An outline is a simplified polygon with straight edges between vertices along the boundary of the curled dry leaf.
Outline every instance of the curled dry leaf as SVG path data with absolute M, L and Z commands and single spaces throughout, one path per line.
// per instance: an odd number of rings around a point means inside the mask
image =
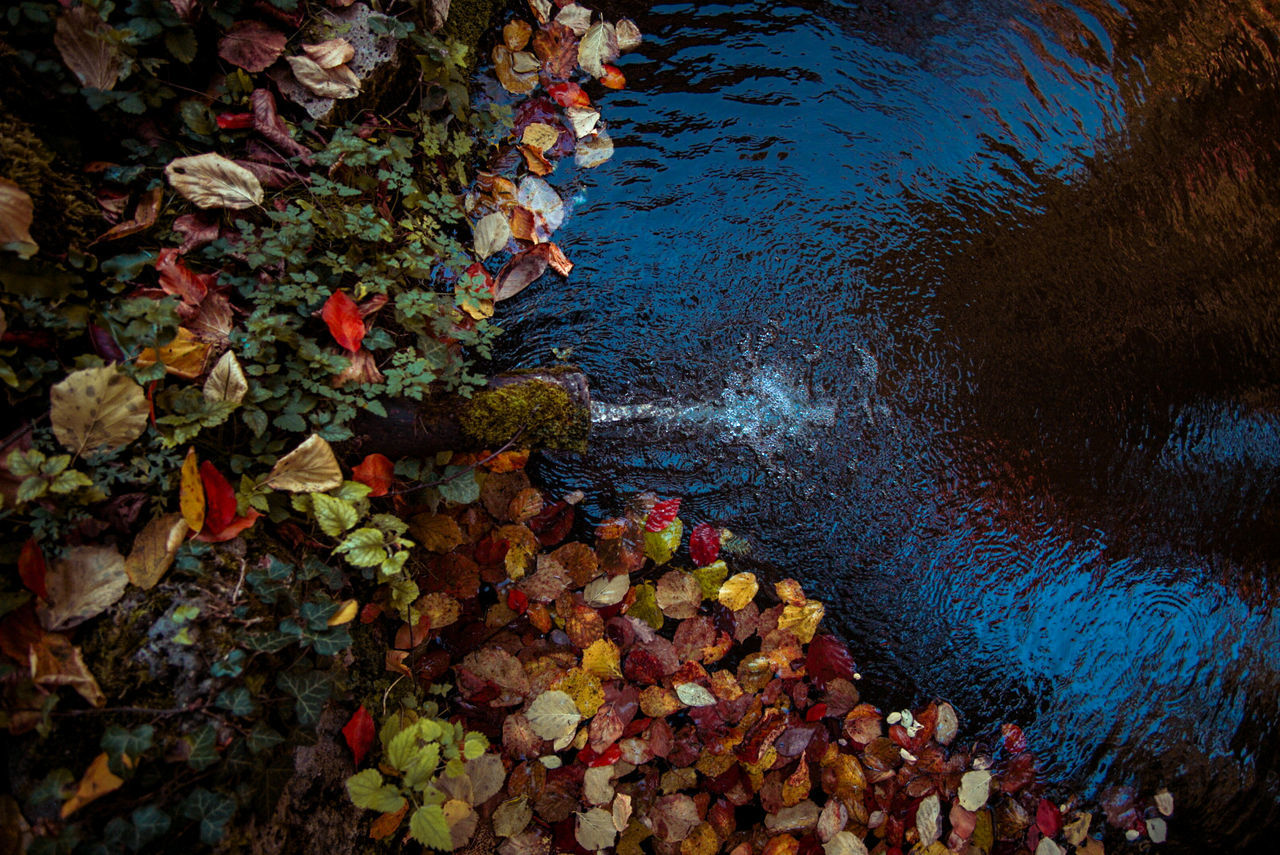
M 278 114 L 274 96 L 270 90 L 260 88 L 254 90 L 250 96 L 252 111 L 253 129 L 280 149 L 284 154 L 301 158 L 304 163 L 311 163 L 311 151 L 293 138 L 284 121 Z
M 177 552 L 190 529 L 182 513 L 170 513 L 153 518 L 138 535 L 128 556 L 125 560 L 125 570 L 130 582 L 145 590 L 152 588 L 173 563 Z
M 294 492 L 324 492 L 341 486 L 343 481 L 342 471 L 328 442 L 317 434 L 313 434 L 275 464 L 264 483 L 272 488 Z
M 51 419 L 53 432 L 62 446 L 77 455 L 103 448 L 111 449 L 120 447 L 136 439 L 146 428 L 149 412 L 144 392 L 138 383 L 124 374 L 115 366 L 76 370 L 51 389 Z
M 34 208 L 30 196 L 15 183 L 5 178 L 0 178 L 0 249 L 13 251 L 23 258 L 29 258 L 37 252 L 38 248 L 29 231 L 34 219 Z
M 354 57 L 355 53 L 354 47 L 344 38 L 335 38 L 316 44 L 304 44 L 302 48 L 307 57 L 323 69 L 329 69 L 346 64 Z
M 66 635 L 58 633 L 42 633 L 38 641 L 32 641 L 27 652 L 33 681 L 39 686 L 70 686 L 94 707 L 104 707 L 106 702 L 105 695 L 84 661 L 80 649 L 72 644 Z
M 185 198 L 202 208 L 216 208 L 245 209 L 261 204 L 265 195 L 261 184 L 253 173 L 216 153 L 208 153 L 200 155 L 178 158 L 166 165 L 165 172 L 171 186 Z
M 513 72 L 520 74 L 524 74 L 537 72 L 541 65 L 535 55 L 526 51 L 520 51 L 512 53 L 511 62 Z
M 133 217 L 129 220 L 118 223 L 94 241 L 96 242 L 114 240 L 137 234 L 149 228 L 154 224 L 158 216 L 163 195 L 163 190 L 161 186 L 156 186 L 144 193 L 135 208 Z M 4 242 L 1 238 L 0 243 Z
M 84 87 L 105 90 L 111 90 L 118 81 L 121 65 L 117 46 L 106 38 L 110 30 L 94 8 L 82 4 L 60 16 L 56 25 L 54 43 L 68 68 L 74 73 Z
M 274 63 L 285 49 L 287 38 L 284 34 L 256 20 L 238 21 L 218 42 L 218 53 L 220 58 L 247 71 L 254 73 L 263 71 Z
M 69 549 L 64 558 L 56 562 L 46 575 L 48 602 L 37 609 L 41 622 L 47 629 L 56 631 L 73 627 L 101 613 L 121 598 L 129 581 L 123 556 L 113 548 L 102 546 L 77 546 Z
M 220 402 L 241 403 L 249 388 L 247 378 L 234 352 L 228 349 L 210 371 L 203 388 L 204 397 L 209 401 Z
M 499 212 L 495 212 L 486 215 L 473 225 L 474 248 L 477 256 L 483 260 L 506 247 L 512 236 L 511 228 L 506 216 Z
M 321 66 L 309 57 L 303 56 L 287 57 L 294 76 L 301 85 L 320 98 L 349 99 L 359 95 L 361 84 L 360 80 L 350 68 L 344 65 L 327 68 Z

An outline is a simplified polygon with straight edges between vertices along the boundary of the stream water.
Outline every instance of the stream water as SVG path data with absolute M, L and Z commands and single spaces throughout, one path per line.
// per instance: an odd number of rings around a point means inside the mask
M 600 98 L 617 155 L 594 171 L 563 164 L 551 179 L 577 206 L 556 238 L 578 267 L 567 282 L 549 277 L 504 305 L 505 366 L 538 364 L 562 347 L 592 376 L 596 423 L 589 454 L 549 457 L 539 474 L 551 488 L 584 490 L 592 519 L 617 512 L 621 498 L 642 490 L 683 497 L 686 525 L 712 520 L 749 539 L 753 557 L 798 578 L 828 603 L 828 621 L 854 648 L 871 698 L 887 709 L 946 697 L 976 736 L 1007 720 L 1022 725 L 1047 777 L 1093 793 L 1115 783 L 1175 793 L 1170 851 L 1259 848 L 1280 825 L 1277 733 L 1280 644 L 1273 581 L 1280 553 L 1280 359 L 1275 272 L 1280 256 L 1277 79 L 1280 26 L 1263 3 L 986 0 L 874 0 L 862 3 L 602 4 L 609 17 L 632 16 L 647 40 L 621 63 L 629 88 Z

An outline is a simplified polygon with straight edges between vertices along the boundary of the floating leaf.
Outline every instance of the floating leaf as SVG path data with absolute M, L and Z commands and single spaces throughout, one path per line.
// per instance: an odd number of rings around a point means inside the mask
M 537 246 L 518 253 L 502 268 L 497 277 L 497 290 L 494 297 L 495 302 L 511 298 L 542 276 L 546 272 L 548 265 L 545 255 L 533 252 Z
M 802 606 L 785 605 L 778 619 L 778 628 L 787 630 L 793 634 L 797 640 L 804 644 L 811 642 L 819 624 L 825 613 L 825 608 L 821 602 L 815 601 L 809 601 Z
M 359 349 L 366 333 L 366 327 L 357 304 L 345 291 L 335 290 L 323 306 L 321 316 L 336 341 L 348 351 L 354 352 Z
M 553 742 L 554 750 L 561 750 L 572 740 L 581 717 L 573 698 L 567 693 L 557 690 L 549 690 L 538 696 L 524 713 L 535 733 L 542 738 Z
M 504 43 L 510 51 L 520 51 L 527 45 L 534 29 L 524 20 L 514 19 L 505 25 L 502 30 Z
M 752 602 L 758 590 L 758 583 L 755 575 L 751 573 L 738 573 L 726 580 L 721 586 L 718 596 L 719 602 L 727 608 L 735 612 L 744 608 Z
M 327 68 L 323 67 L 307 56 L 286 57 L 294 76 L 301 85 L 320 98 L 349 99 L 360 95 L 361 81 L 348 66 L 343 65 Z
M 474 248 L 477 256 L 482 260 L 487 258 L 491 255 L 504 249 L 511 238 L 512 234 L 507 217 L 497 211 L 482 217 L 473 227 Z
M 596 130 L 600 120 L 600 113 L 595 109 L 588 107 L 578 107 L 574 106 L 566 109 L 565 113 L 576 138 L 581 139 L 592 133 Z
M 493 49 L 492 54 L 496 75 L 500 83 L 508 92 L 519 95 L 531 93 L 538 83 L 538 76 L 536 72 L 530 71 L 521 73 L 516 71 L 514 67 L 514 58 L 515 54 L 504 45 L 496 45 Z
M 130 581 L 144 590 L 154 587 L 173 562 L 190 528 L 181 513 L 170 513 L 153 518 L 136 537 L 133 547 L 125 561 L 125 569 Z
M 984 770 L 973 770 L 965 773 L 961 778 L 958 794 L 958 801 L 963 809 L 976 812 L 986 804 L 990 791 L 991 773 Z
M 204 397 L 211 401 L 223 401 L 237 404 L 241 403 L 249 388 L 247 378 L 234 352 L 228 349 L 210 371 L 203 388 Z
M 238 21 L 230 30 L 220 38 L 218 45 L 218 54 L 220 58 L 247 71 L 255 73 L 263 71 L 275 62 L 284 50 L 287 42 L 287 37 L 282 33 L 256 20 Z
M 1161 814 L 1167 817 L 1173 813 L 1174 805 L 1174 796 L 1166 789 L 1162 789 L 1154 795 L 1154 803 Z
M 51 419 L 54 435 L 63 446 L 77 456 L 103 448 L 112 449 L 128 444 L 142 434 L 147 425 L 149 408 L 141 386 L 114 366 L 76 370 L 51 389 Z
M 341 729 L 345 740 L 353 754 L 355 765 L 359 766 L 372 743 L 376 734 L 376 730 L 372 717 L 362 704 Z M 398 809 L 394 807 L 383 807 L 382 811 L 392 811 Z
M 578 64 L 594 78 L 604 77 L 606 73 L 604 65 L 618 58 L 619 54 L 616 32 L 613 26 L 603 22 L 597 22 L 590 27 L 582 37 L 578 47 Z
M 614 826 L 612 813 L 601 808 L 593 808 L 586 812 L 577 814 L 575 828 L 575 839 L 583 848 L 589 851 L 598 851 L 613 846 L 617 836 L 617 832 Z
M 276 463 L 264 483 L 272 488 L 293 492 L 324 492 L 341 486 L 343 482 L 341 469 L 328 442 L 317 434 L 312 434 L 296 448 Z
M 623 52 L 632 50 L 641 44 L 642 36 L 636 24 L 631 19 L 623 18 L 616 23 L 615 32 L 618 49 Z
M 556 23 L 569 29 L 577 36 L 582 36 L 590 28 L 592 14 L 591 10 L 577 3 L 568 3 L 561 8 L 555 18 Z
M 516 197 L 517 203 L 530 211 L 541 215 L 545 221 L 549 230 L 553 232 L 562 226 L 566 214 L 563 201 L 553 188 L 545 181 L 534 176 L 527 176 L 520 182 Z
M 29 230 L 34 218 L 34 208 L 30 196 L 15 183 L 5 178 L 0 178 L 0 249 L 15 251 L 23 259 L 29 258 L 39 250 L 31 235 Z
M 590 582 L 583 591 L 583 597 L 587 605 L 596 608 L 601 608 L 614 605 L 622 601 L 630 587 L 630 579 L 628 575 L 624 574 L 610 578 L 603 577 Z
M 59 16 L 53 41 L 68 68 L 74 73 L 84 87 L 106 90 L 112 89 L 118 80 L 121 66 L 117 45 L 107 38 L 110 30 L 94 8 L 82 4 Z
M 688 706 L 695 707 L 711 706 L 717 703 L 717 699 L 707 688 L 695 683 L 682 683 L 676 686 L 675 692 L 680 701 Z
M 720 547 L 720 534 L 719 530 L 704 522 L 695 526 L 690 535 L 690 554 L 695 563 L 700 567 L 709 565 L 717 560 Z
M 604 73 L 600 79 L 601 83 L 606 87 L 615 90 L 623 90 L 626 86 L 626 80 L 624 75 L 618 67 L 607 63 L 603 65 Z
M 98 546 L 75 546 L 67 550 L 65 557 L 55 563 L 45 576 L 49 602 L 39 607 L 41 623 L 48 629 L 56 631 L 73 627 L 101 613 L 121 598 L 129 581 L 123 556 L 112 547 Z
M 81 807 L 119 788 L 123 783 L 123 779 L 111 772 L 108 766 L 108 755 L 104 752 L 94 758 L 79 783 L 73 796 L 63 804 L 60 813 L 64 820 Z
M 263 189 L 257 177 L 247 169 L 215 153 L 208 153 L 200 155 L 178 158 L 169 163 L 164 170 L 172 187 L 185 198 L 202 208 L 215 208 L 246 209 L 261 204 L 264 197 Z

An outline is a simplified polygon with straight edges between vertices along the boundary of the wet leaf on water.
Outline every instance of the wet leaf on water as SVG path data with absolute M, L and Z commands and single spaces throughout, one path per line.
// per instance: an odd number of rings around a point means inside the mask
M 170 184 L 179 194 L 199 207 L 214 208 L 247 209 L 261 204 L 264 198 L 263 188 L 256 176 L 245 168 L 215 153 L 206 153 L 199 155 L 177 158 L 166 165 L 165 172 Z
M 23 259 L 29 258 L 37 252 L 38 248 L 29 231 L 34 219 L 34 207 L 30 196 L 15 183 L 5 178 L 0 178 L 0 249 L 14 251 Z
M 581 717 L 574 699 L 567 693 L 557 690 L 549 690 L 538 696 L 524 713 L 533 729 L 541 738 L 552 741 L 555 750 L 562 750 L 572 740 Z
M 582 36 L 590 28 L 592 13 L 589 9 L 575 2 L 562 6 L 555 19 L 556 23 L 569 29 L 577 36 Z
M 516 199 L 518 204 L 530 211 L 541 215 L 545 221 L 550 232 L 560 229 L 565 217 L 564 201 L 547 182 L 534 176 L 525 176 L 518 186 Z
M 991 773 L 984 770 L 974 770 L 965 773 L 961 779 L 958 794 L 958 801 L 964 809 L 975 812 L 979 810 L 986 804 L 990 791 Z
M 123 556 L 111 546 L 75 546 L 66 551 L 65 557 L 56 562 L 46 575 L 48 601 L 37 609 L 42 623 L 49 630 L 60 630 L 73 627 L 101 613 L 120 599 L 129 581 Z
M 247 71 L 254 73 L 263 71 L 275 62 L 285 49 L 287 38 L 284 33 L 277 31 L 258 21 L 249 20 L 237 22 L 218 42 L 218 53 L 220 58 Z
M 606 73 L 604 63 L 610 63 L 620 55 L 615 27 L 605 22 L 596 22 L 582 35 L 578 48 L 578 64 L 593 77 L 598 78 L 604 77 Z
M 1174 806 L 1174 796 L 1166 789 L 1162 789 L 1154 795 L 1154 803 L 1161 814 L 1167 817 L 1172 814 Z
M 623 90 L 626 86 L 626 79 L 624 75 L 618 67 L 607 63 L 603 66 L 605 74 L 600 78 L 601 83 L 607 88 L 615 90 Z
M 560 134 L 556 128 L 548 124 L 536 121 L 525 128 L 520 141 L 525 145 L 530 146 L 542 153 L 557 144 Z
M 130 582 L 145 590 L 153 588 L 172 564 L 189 530 L 187 522 L 181 513 L 170 513 L 153 518 L 138 535 L 125 562 L 125 569 Z
M 617 22 L 615 28 L 618 49 L 624 52 L 632 50 L 641 44 L 642 36 L 636 24 L 628 18 L 623 18 Z
M 1158 817 L 1145 820 L 1145 825 L 1148 836 L 1152 842 L 1158 844 L 1166 842 L 1167 838 L 1167 824 L 1165 820 Z
M 593 168 L 607 161 L 613 156 L 614 148 L 611 138 L 607 132 L 602 129 L 593 135 L 579 141 L 575 151 L 575 164 L 582 168 Z
M 518 95 L 527 94 L 535 89 L 538 84 L 538 76 L 536 71 L 517 72 L 514 66 L 515 54 L 504 45 L 499 44 L 493 48 L 492 55 L 496 75 L 500 83 L 508 92 Z
M 113 449 L 127 444 L 138 438 L 147 427 L 149 408 L 141 386 L 114 366 L 76 370 L 51 388 L 51 421 L 54 434 L 62 446 L 77 456 L 102 448 Z
M 495 302 L 510 299 L 542 276 L 547 271 L 548 263 L 544 254 L 535 252 L 536 247 L 519 252 L 500 270 L 497 279 L 497 290 L 494 297 Z
M 518 19 L 513 19 L 504 26 L 502 31 L 504 44 L 510 51 L 520 51 L 528 44 L 533 32 L 533 28 L 528 22 Z
M 94 8 L 83 4 L 63 13 L 58 19 L 53 41 L 65 63 L 84 87 L 105 90 L 111 90 L 118 80 L 121 68 L 118 46 L 107 37 L 112 32 Z
M 656 591 L 656 602 L 667 617 L 680 620 L 695 617 L 702 600 L 702 590 L 696 579 L 690 573 L 674 570 L 663 575 L 658 581 Z
M 812 641 L 817 628 L 825 613 L 825 608 L 822 603 L 815 601 L 810 601 L 802 606 L 785 605 L 778 619 L 778 628 L 788 631 L 802 644 L 807 644 Z
M 324 492 L 341 486 L 343 482 L 341 469 L 328 442 L 317 434 L 312 434 L 296 448 L 276 462 L 263 484 L 273 488 L 290 492 Z
M 739 573 L 726 579 L 719 589 L 718 600 L 722 605 L 734 612 L 741 610 L 751 603 L 758 592 L 759 586 L 755 575 L 751 573 Z
M 473 225 L 473 238 L 476 255 L 483 260 L 494 254 L 503 250 L 511 239 L 512 233 L 507 217 L 497 211 L 483 217 Z
M 589 107 L 583 107 L 571 106 L 564 111 L 576 138 L 581 139 L 596 131 L 601 117 L 599 111 Z

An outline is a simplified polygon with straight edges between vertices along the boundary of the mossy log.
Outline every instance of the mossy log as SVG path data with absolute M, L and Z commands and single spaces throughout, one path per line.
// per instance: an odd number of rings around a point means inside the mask
M 356 435 L 345 450 L 351 455 L 381 453 L 393 458 L 426 456 L 444 450 L 496 449 L 510 442 L 521 447 L 577 451 L 584 451 L 590 424 L 590 395 L 586 376 L 574 366 L 556 366 L 498 375 L 491 379 L 486 388 L 468 398 L 457 395 L 442 395 L 422 402 L 402 399 L 387 402 L 387 418 L 364 416 L 355 425 Z

